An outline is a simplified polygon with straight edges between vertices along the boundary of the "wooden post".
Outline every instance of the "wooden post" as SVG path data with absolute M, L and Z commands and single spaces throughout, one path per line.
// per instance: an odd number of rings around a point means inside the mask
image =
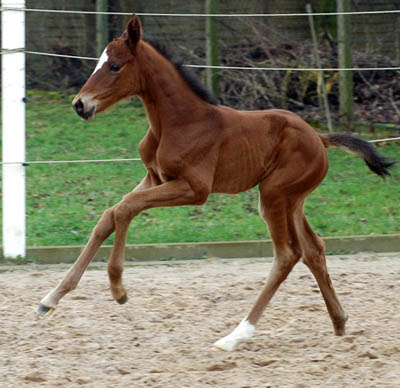
M 217 34 L 217 25 L 215 17 L 206 17 L 206 57 L 208 66 L 219 66 L 219 60 Z M 217 98 L 219 95 L 219 70 L 214 68 L 206 68 L 207 80 L 207 85 Z M 216 13 L 217 0 L 205 0 L 206 2 L 205 6 L 207 14 L 211 14 Z
M 96 52 L 99 57 L 105 48 L 109 41 L 108 34 L 108 14 L 96 14 Z M 108 12 L 108 0 L 96 0 L 96 12 Z
M 395 31 L 396 49 L 396 63 L 399 63 L 400 61 L 400 16 L 398 13 L 396 16 Z
M 318 89 L 319 87 L 318 95 L 321 91 L 325 112 L 329 132 L 333 132 L 332 122 L 331 117 L 327 93 L 324 78 L 324 74 L 322 70 L 318 71 Z M 312 7 L 310 3 L 306 3 L 306 10 L 309 15 L 308 15 L 311 32 L 314 49 L 315 63 L 316 61 L 317 68 L 321 68 L 321 64 L 319 52 L 319 48 L 317 36 L 315 28 L 313 16 L 311 15 L 312 11 Z
M 353 71 L 339 71 L 339 101 L 340 105 L 339 109 L 340 123 L 350 129 L 352 128 L 353 114 Z M 337 26 L 338 46 L 339 68 L 352 68 L 351 43 L 351 15 L 338 15 Z M 337 12 L 347 12 L 351 11 L 351 0 L 337 0 Z

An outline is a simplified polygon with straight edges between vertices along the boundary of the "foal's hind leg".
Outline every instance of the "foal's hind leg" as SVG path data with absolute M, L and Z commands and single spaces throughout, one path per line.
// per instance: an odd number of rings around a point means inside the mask
M 302 247 L 304 264 L 305 263 L 313 274 L 318 284 L 324 299 L 335 330 L 335 334 L 340 336 L 345 334 L 345 324 L 347 320 L 347 315 L 340 304 L 329 275 L 326 263 L 324 242 L 314 233 L 307 221 L 302 208 L 300 208 L 296 218 L 296 223 L 299 239 Z
M 299 242 L 297 236 L 294 221 L 295 203 L 284 197 L 274 198 L 269 198 L 262 195 L 262 188 L 260 188 L 260 213 L 263 219 L 267 222 L 274 245 L 275 260 L 264 289 L 258 298 L 250 313 L 231 334 L 215 342 L 214 346 L 221 350 L 230 351 L 234 349 L 240 343 L 249 340 L 253 335 L 256 324 L 266 306 L 269 302 L 280 285 L 286 278 L 301 256 L 301 251 Z

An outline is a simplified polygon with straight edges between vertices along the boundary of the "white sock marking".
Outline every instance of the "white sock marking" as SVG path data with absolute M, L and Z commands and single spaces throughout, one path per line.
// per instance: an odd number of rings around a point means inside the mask
M 57 288 L 55 288 L 49 292 L 39 303 L 47 307 L 54 308 L 55 308 L 58 302 L 57 293 Z
M 104 63 L 108 61 L 107 47 L 106 47 L 101 55 L 98 63 L 92 74 L 96 73 L 99 69 L 101 69 Z
M 253 335 L 255 330 L 255 326 L 250 323 L 246 318 L 228 335 L 222 338 L 213 344 L 215 347 L 221 350 L 227 351 L 231 351 L 235 349 L 239 343 L 244 342 L 250 339 Z

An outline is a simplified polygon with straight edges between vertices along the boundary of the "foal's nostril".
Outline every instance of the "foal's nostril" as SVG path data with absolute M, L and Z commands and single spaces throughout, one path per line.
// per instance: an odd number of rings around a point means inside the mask
M 78 112 L 76 113 L 80 115 L 82 114 L 84 110 L 84 106 L 81 100 L 82 99 L 78 99 L 78 100 L 74 105 L 75 111 Z
M 77 114 L 78 115 L 82 118 L 89 121 L 89 120 L 93 119 L 95 114 L 96 108 L 96 101 L 89 100 L 89 101 L 82 100 L 81 98 L 77 97 L 76 97 L 74 101 L 72 103 L 73 107 Z

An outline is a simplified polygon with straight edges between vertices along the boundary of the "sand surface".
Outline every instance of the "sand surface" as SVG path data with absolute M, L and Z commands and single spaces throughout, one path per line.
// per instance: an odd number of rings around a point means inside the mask
M 38 301 L 61 280 L 68 266 L 64 265 L 47 266 L 33 265 L 0 267 L 0 387 L 90 387 L 103 388 L 126 387 L 227 387 L 231 388 L 302 387 L 400 387 L 400 254 L 360 254 L 356 255 L 328 257 L 330 273 L 340 299 L 349 316 L 346 336 L 335 337 L 320 293 L 313 278 L 304 265 L 300 263 L 281 287 L 262 317 L 253 340 L 230 354 L 213 350 L 213 342 L 231 331 L 249 311 L 263 284 L 272 262 L 266 259 L 209 260 L 158 264 L 128 265 L 124 274 L 129 296 L 128 304 L 121 306 L 111 300 L 104 264 L 95 264 L 86 273 L 77 289 L 62 299 L 55 313 L 50 318 L 38 319 L 35 314 Z

